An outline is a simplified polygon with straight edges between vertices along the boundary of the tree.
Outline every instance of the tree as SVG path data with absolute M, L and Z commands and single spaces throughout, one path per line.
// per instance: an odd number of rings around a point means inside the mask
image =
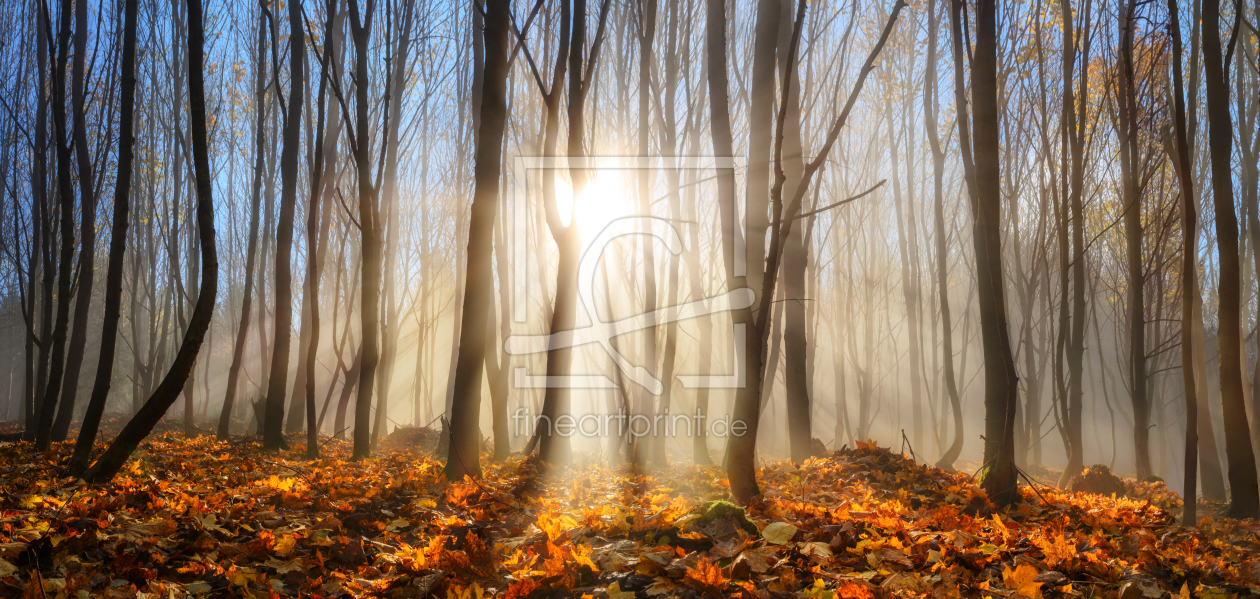
M 76 26 L 74 33 L 74 58 L 71 65 L 71 89 L 74 130 L 73 139 L 75 164 L 78 168 L 78 186 L 80 194 L 80 264 L 72 329 L 68 343 L 62 395 L 52 432 L 52 441 L 64 441 L 67 437 L 74 411 L 80 372 L 85 350 L 95 268 L 96 197 L 95 178 L 88 141 L 84 83 L 86 66 L 88 20 L 86 2 L 76 2 L 74 9 Z
M 725 464 L 733 496 L 745 503 L 760 493 L 755 476 L 755 447 L 761 408 L 762 373 L 766 362 L 770 318 L 775 303 L 765 300 L 774 296 L 785 239 L 789 238 L 793 225 L 800 213 L 801 202 L 808 189 L 811 178 L 823 165 L 861 92 L 867 77 L 886 42 L 905 3 L 897 1 L 880 36 L 858 73 L 857 79 L 843 108 L 833 122 L 817 155 L 805 167 L 792 197 L 785 203 L 782 192 L 787 178 L 783 168 L 783 122 L 786 117 L 786 104 L 778 112 L 778 132 L 774 145 L 775 178 L 769 194 L 770 203 L 775 209 L 770 225 L 771 232 L 759 294 L 762 299 L 755 313 L 752 306 L 734 311 L 736 325 L 744 324 L 749 336 L 745 365 L 746 385 L 736 391 L 733 422 L 744 424 L 745 434 L 729 436 Z M 782 85 L 783 91 L 790 91 L 790 72 L 799 40 L 806 7 L 805 0 L 800 0 L 788 61 Z M 750 233 L 749 247 L 754 243 Z
M 929 0 L 928 51 L 924 81 L 924 121 L 933 159 L 933 215 L 935 250 L 935 274 L 942 332 L 942 369 L 945 389 L 953 416 L 953 440 L 936 464 L 938 468 L 953 472 L 953 465 L 961 453 L 963 445 L 963 417 L 960 397 L 955 377 L 952 320 L 949 297 L 948 262 L 948 246 L 945 231 L 943 185 L 945 154 L 938 131 L 939 101 L 937 94 L 937 54 L 938 14 L 935 0 Z
M 57 189 L 60 207 L 61 246 L 57 274 L 57 312 L 51 340 L 51 365 L 48 374 L 48 382 L 39 404 L 38 426 L 35 437 L 37 448 L 47 449 L 51 446 L 54 417 L 62 385 L 65 366 L 65 350 L 72 290 L 72 278 L 74 245 L 74 191 L 71 176 L 72 156 L 67 127 L 65 79 L 67 68 L 72 11 L 69 0 L 63 0 L 61 4 L 57 48 L 49 47 L 50 63 L 57 66 L 52 81 L 52 95 L 54 142 L 57 148 Z M 47 0 L 41 0 L 44 24 L 49 38 L 53 38 Z M 49 348 L 45 340 L 45 349 Z
M 1174 0 L 1170 0 L 1168 4 L 1170 36 L 1172 40 L 1172 66 L 1174 117 L 1172 125 L 1175 151 L 1173 156 L 1181 192 L 1183 245 L 1181 270 L 1182 302 L 1181 352 L 1186 408 L 1186 427 L 1183 502 L 1183 525 L 1194 526 L 1197 520 L 1198 403 L 1196 378 L 1203 375 L 1197 369 L 1193 348 L 1193 327 L 1189 325 L 1194 319 L 1193 301 L 1189 300 L 1197 291 L 1197 245 L 1195 235 L 1197 216 L 1186 122 L 1185 96 L 1182 71 L 1182 56 L 1183 50 L 1178 7 Z
M 207 115 L 205 106 L 203 9 L 201 0 L 188 0 L 187 42 L 189 65 L 188 87 L 192 152 L 196 178 L 197 218 L 201 249 L 201 280 L 196 303 L 183 339 L 171 367 L 154 392 L 83 477 L 90 482 L 104 482 L 112 479 L 139 444 L 152 430 L 179 396 L 196 360 L 214 311 L 218 281 L 218 265 L 215 238 L 212 176 L 208 155 Z
M 1146 321 L 1144 288 L 1146 283 L 1144 273 L 1142 210 L 1140 183 L 1141 169 L 1137 146 L 1137 105 L 1133 61 L 1133 25 L 1137 0 L 1127 0 L 1121 8 L 1120 17 L 1119 71 L 1117 93 L 1121 180 L 1128 273 L 1128 300 L 1127 315 L 1129 346 L 1131 400 L 1133 408 L 1136 467 L 1138 479 L 1145 479 L 1153 474 L 1149 450 L 1150 407 L 1145 336 Z
M 362 340 L 362 357 L 358 383 L 359 389 L 355 405 L 353 439 L 353 458 L 358 459 L 370 456 L 370 431 L 372 402 L 380 353 L 379 342 L 379 310 L 381 287 L 382 257 L 381 231 L 378 217 L 377 186 L 373 183 L 371 157 L 371 138 L 369 133 L 368 70 L 369 45 L 375 10 L 375 0 L 367 0 L 365 9 L 361 12 L 358 0 L 349 0 L 350 28 L 355 51 L 354 79 L 363 83 L 355 87 L 356 110 L 354 128 L 347 127 L 358 175 L 359 222 L 362 250 L 360 315 Z
M 991 500 L 1001 507 L 1017 501 L 1017 473 L 1014 461 L 1014 426 L 1017 401 L 1017 377 L 1010 344 L 1001 253 L 1001 192 L 999 111 L 997 81 L 997 0 L 980 0 L 977 4 L 975 57 L 972 67 L 972 95 L 975 106 L 974 139 L 975 198 L 973 208 L 973 236 L 985 373 L 985 442 L 984 459 L 987 469 L 983 485 Z M 961 12 L 961 0 L 955 0 L 955 12 Z
M 302 12 L 300 3 L 290 1 L 288 5 L 290 32 L 290 92 L 284 124 L 284 144 L 281 157 L 281 202 L 276 234 L 277 243 L 276 266 L 276 297 L 274 323 L 275 328 L 270 380 L 267 391 L 266 412 L 263 424 L 263 444 L 269 449 L 278 449 L 285 446 L 283 426 L 291 336 L 292 312 L 292 252 L 297 184 L 298 155 L 301 145 L 301 124 L 304 89 L 305 39 L 302 26 Z M 280 97 L 281 107 L 285 106 L 284 97 Z M 311 207 L 316 204 L 312 194 Z M 314 258 L 312 246 L 310 259 Z
M 100 422 L 109 395 L 114 369 L 114 358 L 121 311 L 122 281 L 127 238 L 134 149 L 135 76 L 138 0 L 126 0 L 124 7 L 124 24 L 121 70 L 122 86 L 120 104 L 119 141 L 110 245 L 105 290 L 105 309 L 101 335 L 100 352 L 92 392 L 69 467 L 72 474 L 80 475 L 86 470 Z
M 255 120 L 254 137 L 254 163 L 249 224 L 249 237 L 244 274 L 245 278 L 242 296 L 240 317 L 227 378 L 226 390 L 218 425 L 217 436 L 221 439 L 227 439 L 230 434 L 231 417 L 238 388 L 238 381 L 248 336 L 253 297 L 256 253 L 258 249 L 259 216 L 264 172 L 266 97 L 265 49 L 267 44 L 267 29 L 265 15 L 260 15 L 256 47 L 254 111 Z
M 1220 0 L 1206 0 L 1202 20 L 1203 33 L 1202 46 L 1204 58 L 1211 174 L 1220 270 L 1218 287 L 1219 359 L 1221 398 L 1224 415 L 1227 459 L 1231 501 L 1228 513 L 1231 517 L 1245 518 L 1260 515 L 1260 489 L 1257 485 L 1256 463 L 1251 441 L 1244 399 L 1242 363 L 1240 265 L 1238 225 L 1232 183 L 1232 128 L 1229 101 L 1228 68 L 1223 64 L 1220 35 Z
M 455 384 L 450 425 L 449 447 L 445 473 L 449 480 L 462 480 L 465 476 L 480 477 L 480 439 L 479 420 L 487 322 L 492 300 L 492 280 L 491 257 L 500 181 L 503 133 L 506 121 L 507 50 L 510 13 L 510 0 L 488 0 L 485 10 L 485 25 L 483 30 L 486 58 L 474 176 L 472 215 L 469 225 L 467 279 L 462 312 Z

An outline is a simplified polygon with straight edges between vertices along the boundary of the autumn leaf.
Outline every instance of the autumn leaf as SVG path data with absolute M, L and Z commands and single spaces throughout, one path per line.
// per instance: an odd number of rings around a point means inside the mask
M 628 591 L 622 591 L 620 588 L 620 581 L 613 583 L 607 587 L 605 592 L 608 596 L 608 599 L 634 599 L 636 593 Z
M 796 533 L 798 529 L 793 525 L 781 522 L 773 522 L 765 527 L 762 531 L 763 538 L 769 543 L 777 545 L 785 545 L 789 543 Z
M 710 593 L 719 594 L 726 586 L 726 581 L 719 566 L 704 556 L 700 556 L 694 567 L 686 569 L 685 580 L 698 586 Z
M 843 599 L 874 599 L 874 594 L 863 584 L 850 581 L 843 581 L 837 589 L 837 594 Z
M 1021 564 L 1014 570 L 1003 568 L 1003 584 L 1009 589 L 1029 599 L 1040 599 L 1042 595 L 1040 589 L 1042 583 L 1035 582 L 1038 572 L 1035 567 L 1025 564 Z

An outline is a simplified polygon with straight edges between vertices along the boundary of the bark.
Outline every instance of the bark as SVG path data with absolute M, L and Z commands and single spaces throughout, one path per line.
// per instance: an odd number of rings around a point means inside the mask
M 474 190 L 467 250 L 468 262 L 451 415 L 448 457 L 445 473 L 449 480 L 461 480 L 466 476 L 481 477 L 479 419 L 487 321 L 493 293 L 491 261 L 493 231 L 499 193 L 503 136 L 506 120 L 507 47 L 509 30 L 510 4 L 509 0 L 491 0 L 487 3 L 483 38 L 486 55 L 474 173 Z
M 1241 305 L 1239 235 L 1232 183 L 1232 129 L 1226 69 L 1223 64 L 1220 36 L 1220 0 L 1209 0 L 1205 3 L 1201 22 L 1203 30 L 1202 50 L 1204 58 L 1211 173 L 1220 270 L 1218 287 L 1219 357 L 1220 381 L 1231 503 L 1228 513 L 1230 517 L 1245 518 L 1260 515 L 1260 490 L 1257 486 L 1256 463 L 1250 437 L 1243 392 L 1241 321 L 1240 312 Z
M 999 112 L 997 78 L 997 0 L 980 0 L 977 5 L 975 54 L 972 72 L 972 95 L 975 105 L 974 138 L 975 189 L 974 246 L 985 373 L 985 443 L 984 460 L 989 466 L 982 486 L 997 506 L 1009 505 L 1017 500 L 1017 474 L 1014 462 L 1014 426 L 1017 402 L 1017 377 L 1010 344 L 1001 249 L 1001 188 Z
M 784 296 L 783 313 L 783 338 L 787 423 L 790 459 L 797 464 L 802 464 L 812 455 L 811 397 L 809 391 L 808 350 L 809 345 L 805 305 L 808 300 L 805 285 L 809 257 L 804 226 L 798 226 L 787 238 L 784 251 L 785 261 L 783 275 Z M 783 124 L 784 153 L 782 163 L 787 179 L 784 184 L 784 194 L 793 195 L 801 184 L 804 167 L 801 119 L 801 87 L 798 64 L 788 58 L 793 26 L 790 2 L 783 2 L 779 30 L 779 67 L 792 80 L 787 92 Z
M 119 140 L 110 244 L 105 289 L 105 305 L 98 362 L 92 391 L 69 466 L 70 473 L 77 475 L 82 474 L 86 469 L 110 391 L 121 308 L 122 283 L 130 206 L 130 196 L 134 151 L 135 73 L 138 6 L 139 0 L 127 0 L 124 4 L 124 23 L 121 77 Z
M 943 183 L 945 155 L 938 132 L 939 102 L 937 95 L 937 52 L 938 18 L 935 0 L 929 0 L 928 55 L 924 83 L 925 126 L 931 150 L 933 163 L 933 214 L 935 253 L 935 275 L 940 313 L 942 340 L 942 366 L 944 385 L 953 416 L 954 438 L 935 466 L 948 471 L 954 471 L 953 465 L 961 453 L 963 442 L 963 417 L 953 362 L 953 349 L 952 320 L 949 298 L 948 251 L 944 220 Z M 837 369 L 842 369 L 842 363 L 838 362 Z
M 362 345 L 356 351 L 355 356 L 350 367 L 346 372 L 341 394 L 339 397 L 336 412 L 334 418 L 334 438 L 343 439 L 347 428 L 345 422 L 350 399 L 358 385 L 362 368 Z
M 292 252 L 297 186 L 298 159 L 301 148 L 301 125 L 304 90 L 305 40 L 300 2 L 289 2 L 290 91 L 285 119 L 283 148 L 281 158 L 281 186 L 280 211 L 276 230 L 277 248 L 275 264 L 276 301 L 274 319 L 274 341 L 263 428 L 263 444 L 266 449 L 276 450 L 286 446 L 283 427 L 292 326 Z M 311 248 L 312 257 L 316 248 Z
M 1205 374 L 1198 371 L 1194 357 L 1193 328 L 1190 323 L 1194 322 L 1193 297 L 1197 294 L 1198 284 L 1197 279 L 1197 219 L 1187 127 L 1182 66 L 1183 47 L 1179 19 L 1179 9 L 1175 0 L 1168 0 L 1169 28 L 1172 40 L 1172 69 L 1174 88 L 1174 119 L 1172 125 L 1175 141 L 1175 164 L 1181 197 L 1183 242 L 1181 272 L 1182 299 L 1181 306 L 1181 351 L 1186 411 L 1186 426 L 1182 524 L 1190 527 L 1197 523 L 1198 408 L 1199 403 L 1197 378 Z
M 356 399 L 353 438 L 353 459 L 368 458 L 371 452 L 370 439 L 371 410 L 379 356 L 379 312 L 381 285 L 381 243 L 378 216 L 377 190 L 372 181 L 371 138 L 369 132 L 368 73 L 368 57 L 375 4 L 373 0 L 368 1 L 365 15 L 361 15 L 358 0 L 350 0 L 349 5 L 352 39 L 356 49 L 354 78 L 361 83 L 355 89 L 356 103 L 354 156 L 358 176 L 359 216 L 362 250 L 360 314 L 361 318 L 362 356 L 358 395 Z
M 762 299 L 754 320 L 752 307 L 732 311 L 736 324 L 745 324 L 750 340 L 745 355 L 747 382 L 744 388 L 737 390 L 733 416 L 734 425 L 743 425 L 746 434 L 729 436 L 725 463 L 732 494 L 738 500 L 746 503 L 760 493 L 755 476 L 755 448 L 759 423 L 761 375 L 765 362 L 772 302 L 765 299 L 774 297 L 785 239 L 790 238 L 794 222 L 799 218 L 801 202 L 812 177 L 824 163 L 860 94 L 866 79 L 888 38 L 905 3 L 899 0 L 895 4 L 881 35 L 865 61 L 844 106 L 828 131 L 825 141 L 814 159 L 807 164 L 793 195 L 785 202 L 783 192 L 787 177 L 783 168 L 783 123 L 787 112 L 781 108 L 778 117 L 780 135 L 775 138 L 775 179 L 769 195 L 775 210 L 759 295 Z M 789 66 L 794 58 L 806 7 L 805 0 L 801 0 L 798 6 L 794 37 L 789 54 Z M 781 88 L 790 93 L 790 77 L 784 77 Z
M 63 0 L 61 4 L 57 48 L 50 51 L 55 69 L 52 79 L 52 97 L 54 140 L 57 148 L 57 187 L 60 212 L 61 243 L 57 279 L 57 306 L 51 341 L 51 356 L 47 385 L 40 403 L 36 443 L 37 449 L 46 450 L 51 446 L 54 417 L 63 382 L 65 366 L 65 351 L 72 291 L 74 240 L 74 193 L 70 170 L 73 163 L 67 130 L 65 78 L 66 80 L 72 12 L 71 1 Z M 44 20 L 46 29 L 51 29 L 51 20 L 48 14 L 47 4 L 43 3 Z M 45 339 L 45 350 L 49 341 Z
M 47 204 L 47 111 L 48 103 L 43 91 L 47 89 L 46 81 L 48 46 L 47 29 L 39 25 L 40 19 L 35 16 L 37 89 L 41 91 L 37 96 L 36 123 L 33 164 L 31 180 L 32 198 L 33 243 L 31 252 L 27 286 L 29 298 L 26 352 L 28 362 L 24 398 L 24 426 L 23 439 L 35 439 L 39 406 L 44 394 L 50 323 L 48 306 L 52 300 L 47 299 L 40 312 L 41 329 L 37 336 L 35 330 L 36 312 L 40 305 L 36 289 L 37 273 L 42 267 L 45 275 L 45 298 L 51 298 L 51 287 L 48 277 L 52 271 L 47 256 L 51 245 L 51 232 L 46 225 L 45 212 Z M 39 348 L 39 359 L 34 358 L 37 343 Z
M 1143 238 L 1141 195 L 1140 185 L 1141 169 L 1137 147 L 1137 111 L 1133 61 L 1133 31 L 1130 26 L 1136 9 L 1136 0 L 1127 0 L 1121 11 L 1120 23 L 1121 39 L 1119 54 L 1120 65 L 1117 91 L 1122 199 L 1124 206 L 1124 223 L 1128 277 L 1127 323 L 1128 327 L 1131 402 L 1134 416 L 1134 436 L 1137 477 L 1141 480 L 1153 475 L 1149 446 L 1150 413 L 1149 380 L 1145 344 L 1145 312 Z
M 86 341 L 95 267 L 96 190 L 94 186 L 95 177 L 88 147 L 84 83 L 88 23 L 86 2 L 75 2 L 74 58 L 71 68 L 71 88 L 74 125 L 74 143 L 80 195 L 80 261 L 72 332 L 69 339 L 61 400 L 52 433 L 52 441 L 64 441 L 67 437 L 74 411 Z
M 196 179 L 198 226 L 201 244 L 201 282 L 196 303 L 181 345 L 169 371 L 138 413 L 128 423 L 85 476 L 88 481 L 99 483 L 108 481 L 121 469 L 128 458 L 163 416 L 177 398 L 194 365 L 214 311 L 218 279 L 218 267 L 215 239 L 212 182 L 208 151 L 203 65 L 204 30 L 202 24 L 202 0 L 188 0 L 188 20 L 187 35 L 189 66 L 188 80 L 192 150 Z
M 710 129 L 715 156 L 719 159 L 733 156 L 733 142 L 730 122 L 726 42 L 726 18 L 724 0 L 706 0 L 705 58 L 707 62 L 707 82 L 710 98 Z M 735 251 L 740 235 L 737 225 L 738 218 L 735 200 L 735 177 L 733 168 L 719 168 L 716 173 L 720 224 L 721 246 L 725 279 L 728 284 L 736 284 Z M 707 440 L 702 437 L 695 443 L 696 463 L 709 464 Z M 707 390 L 703 394 L 707 400 Z
M 238 381 L 249 331 L 254 286 L 255 264 L 258 246 L 259 218 L 264 167 L 265 142 L 266 90 L 265 50 L 267 43 L 267 29 L 264 16 L 259 18 L 256 50 L 255 99 L 254 105 L 255 119 L 255 150 L 254 173 L 251 194 L 252 198 L 249 227 L 249 237 L 244 274 L 245 278 L 242 298 L 240 318 L 227 378 L 225 396 L 218 424 L 217 437 L 226 440 L 230 434 L 231 418 L 239 385 Z
M 318 100 L 319 109 L 315 134 L 315 150 L 308 201 L 307 240 L 308 248 L 306 286 L 303 305 L 309 307 L 308 329 L 302 332 L 308 339 L 302 355 L 304 368 L 307 374 L 304 381 L 304 399 L 307 434 L 307 458 L 313 460 L 319 457 L 318 438 L 321 414 L 317 416 L 315 412 L 315 368 L 319 347 L 320 336 L 319 293 L 321 268 L 327 241 L 328 227 L 320 231 L 321 211 L 327 221 L 328 201 L 321 186 L 321 175 L 330 165 L 325 162 L 325 147 L 336 140 L 324 138 L 327 103 L 327 78 L 320 77 Z M 322 64 L 328 64 L 332 59 L 335 16 L 338 0 L 328 0 L 326 7 L 326 25 L 324 35 L 325 44 Z M 335 374 L 329 385 L 331 390 L 336 378 Z

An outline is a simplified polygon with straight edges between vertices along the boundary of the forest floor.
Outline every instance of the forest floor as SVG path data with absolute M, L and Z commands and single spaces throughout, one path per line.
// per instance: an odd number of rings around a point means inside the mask
M 763 493 L 746 511 L 726 502 L 728 486 L 719 470 L 679 464 L 654 475 L 582 462 L 554 480 L 520 457 L 488 466 L 483 481 L 448 483 L 432 453 L 432 435 L 391 435 L 371 460 L 349 461 L 349 443 L 330 439 L 319 462 L 306 462 L 297 436 L 290 451 L 267 453 L 250 437 L 227 442 L 166 432 L 152 436 L 113 483 L 91 486 L 63 474 L 61 466 L 73 448 L 69 442 L 39 453 L 28 442 L 0 441 L 0 596 L 45 597 L 439 597 L 471 599 L 494 596 L 596 598 L 738 596 L 768 598 L 976 597 L 997 598 L 1117 597 L 1121 599 L 1220 598 L 1260 594 L 1260 522 L 1205 518 L 1192 529 L 1177 525 L 1181 499 L 1158 483 L 1125 483 L 1128 497 L 1067 493 L 1051 487 L 1021 487 L 1023 501 L 1011 510 L 995 511 L 969 475 L 947 473 L 872 444 L 830 453 L 798 467 L 788 463 L 765 464 L 758 472 Z

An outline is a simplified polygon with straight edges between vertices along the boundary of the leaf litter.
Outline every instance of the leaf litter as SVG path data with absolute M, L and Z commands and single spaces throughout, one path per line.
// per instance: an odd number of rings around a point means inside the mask
M 947 473 L 867 442 L 802 464 L 773 463 L 758 470 L 763 493 L 744 509 L 729 503 L 725 477 L 716 469 L 682 465 L 656 473 L 583 462 L 550 479 L 535 460 L 516 458 L 486 467 L 484 480 L 448 483 L 433 455 L 387 444 L 376 458 L 350 462 L 348 442 L 329 440 L 318 462 L 304 461 L 301 445 L 288 452 L 265 452 L 253 440 L 227 442 L 165 433 L 149 439 L 122 473 L 108 485 L 87 485 L 60 470 L 73 445 L 57 444 L 51 452 L 35 452 L 29 443 L 5 443 L 0 458 L 0 595 L 20 597 L 444 597 L 452 599 L 574 597 L 625 599 L 632 597 L 870 599 L 881 597 L 1028 599 L 1108 596 L 1123 599 L 1226 599 L 1260 593 L 1260 523 L 1208 517 L 1192 529 L 1180 526 L 1171 512 L 1181 500 L 1159 483 L 1132 487 L 1128 497 L 1065 492 L 1052 487 L 1021 488 L 1023 501 L 1011 510 L 995 511 L 978 485 L 964 474 Z

